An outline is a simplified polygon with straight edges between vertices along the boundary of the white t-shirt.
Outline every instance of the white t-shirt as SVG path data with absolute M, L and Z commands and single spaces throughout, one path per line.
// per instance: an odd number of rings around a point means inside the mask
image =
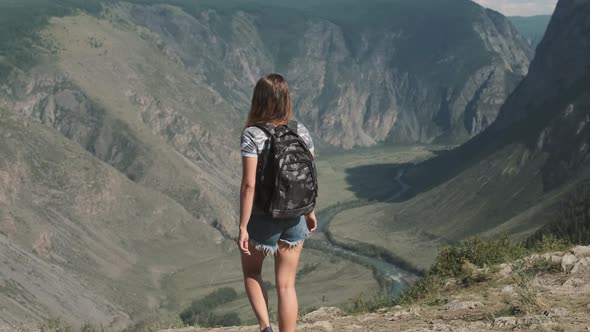
M 257 127 L 251 126 L 244 129 L 241 136 L 241 155 L 244 157 L 250 157 L 257 158 L 264 149 L 268 148 L 268 137 L 264 131 Z M 297 132 L 306 144 L 309 150 L 313 152 L 314 148 L 312 139 L 306 127 L 299 123 L 298 124 Z

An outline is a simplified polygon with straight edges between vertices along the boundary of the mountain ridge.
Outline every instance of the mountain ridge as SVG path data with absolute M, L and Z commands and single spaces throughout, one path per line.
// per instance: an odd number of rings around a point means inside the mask
M 438 246 L 432 246 L 431 237 L 453 242 L 477 234 L 492 236 L 508 233 L 521 240 L 550 225 L 558 226 L 566 210 L 562 210 L 578 191 L 583 191 L 584 181 L 589 175 L 589 163 L 588 106 L 590 101 L 584 92 L 590 84 L 587 59 L 584 55 L 590 52 L 587 40 L 590 6 L 588 1 L 560 1 L 545 37 L 539 46 L 528 75 L 515 90 L 505 103 L 496 122 L 483 132 L 460 147 L 408 169 L 406 180 L 414 189 L 413 197 L 397 203 L 383 203 L 344 212 L 334 225 L 334 235 L 340 240 L 372 243 L 416 260 L 412 253 L 418 248 L 429 252 L 424 255 L 426 267 L 435 254 Z M 380 216 L 368 222 L 380 235 L 376 238 L 364 233 L 355 233 L 354 218 L 346 216 L 371 215 Z M 563 236 L 574 239 L 578 235 L 562 233 Z M 583 205 L 567 209 L 584 209 Z M 350 234 L 357 234 L 355 239 Z

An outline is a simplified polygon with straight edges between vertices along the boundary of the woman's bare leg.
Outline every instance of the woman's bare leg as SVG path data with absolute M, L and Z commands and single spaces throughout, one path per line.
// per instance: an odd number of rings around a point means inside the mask
M 263 263 L 265 257 L 263 253 L 251 246 L 250 251 L 252 255 L 248 256 L 243 254 L 241 255 L 242 267 L 246 292 L 253 310 L 260 324 L 260 330 L 270 326 L 268 310 L 268 297 L 267 292 L 264 286 L 261 274 Z
M 303 242 L 295 247 L 291 247 L 285 243 L 279 241 L 279 250 L 275 260 L 275 265 L 276 285 L 278 296 L 278 310 L 279 332 L 295 332 L 298 314 L 298 304 L 295 286 L 296 273 L 300 255 L 303 246 Z

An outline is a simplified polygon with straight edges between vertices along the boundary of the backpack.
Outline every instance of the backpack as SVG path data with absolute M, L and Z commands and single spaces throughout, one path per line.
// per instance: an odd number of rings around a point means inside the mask
M 258 160 L 257 167 L 254 206 L 274 218 L 293 218 L 312 212 L 315 208 L 318 189 L 317 175 L 314 158 L 306 144 L 297 132 L 298 126 L 297 122 L 292 121 L 288 124 L 275 127 L 268 125 L 255 125 L 267 134 L 269 147 L 262 152 Z

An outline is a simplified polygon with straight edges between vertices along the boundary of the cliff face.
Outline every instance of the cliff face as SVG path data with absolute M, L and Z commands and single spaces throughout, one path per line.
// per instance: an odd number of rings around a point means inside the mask
M 475 234 L 493 235 L 508 233 L 519 239 L 523 239 L 541 229 L 559 229 L 561 234 L 576 239 L 587 238 L 588 206 L 584 199 L 590 174 L 590 97 L 587 92 L 590 87 L 590 0 L 559 2 L 545 38 L 540 44 L 527 76 L 503 106 L 497 121 L 482 133 L 458 148 L 426 162 L 406 172 L 408 183 L 413 186 L 415 196 L 399 204 L 373 207 L 372 215 L 388 216 L 368 222 L 388 231 L 372 241 L 387 246 L 387 241 L 394 235 L 404 238 L 415 238 L 421 249 L 436 238 L 441 242 L 453 242 Z
M 470 2 L 456 1 L 428 1 L 418 4 L 408 1 L 389 3 L 373 1 L 367 3 L 307 4 L 293 8 L 280 3 L 272 4 L 263 2 L 263 6 L 233 4 L 221 6 L 206 2 L 189 9 L 190 15 L 168 6 L 130 6 L 130 15 L 135 22 L 160 35 L 166 54 L 187 66 L 193 73 L 225 97 L 237 109 L 247 111 L 252 86 L 260 76 L 273 70 L 286 73 L 293 89 L 297 115 L 309 125 L 317 136 L 329 144 L 342 147 L 367 146 L 383 141 L 402 142 L 431 142 L 439 139 L 457 142 L 480 132 L 495 120 L 499 107 L 527 71 L 532 50 L 504 17 Z
M 503 127 L 522 119 L 528 114 L 541 113 L 544 105 L 550 100 L 567 99 L 573 100 L 583 96 L 580 92 L 583 82 L 588 76 L 590 63 L 587 58 L 590 53 L 590 40 L 588 40 L 588 32 L 590 28 L 590 18 L 587 14 L 589 3 L 584 0 L 576 1 L 560 1 L 552 18 L 544 38 L 539 44 L 536 55 L 531 64 L 529 74 L 511 97 L 505 102 L 498 120 L 498 126 Z
M 586 0 L 560 2 L 551 21 L 545 37 L 539 45 L 537 55 L 531 65 L 530 73 L 502 108 L 497 122 L 490 132 L 498 132 L 513 125 L 518 128 L 528 128 L 525 138 L 534 151 L 547 155 L 547 160 L 543 168 L 543 177 L 545 190 L 552 190 L 575 178 L 579 171 L 588 166 L 590 158 L 590 132 L 588 126 L 590 119 L 590 97 L 586 92 L 590 87 L 590 62 L 588 58 L 590 51 L 590 2 Z

